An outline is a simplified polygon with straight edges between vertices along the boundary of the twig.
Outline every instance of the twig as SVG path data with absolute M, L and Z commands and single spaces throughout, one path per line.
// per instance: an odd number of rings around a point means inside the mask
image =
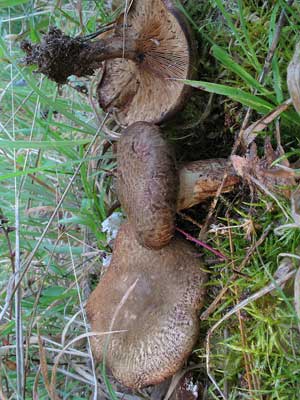
M 248 388 L 251 394 L 252 390 L 252 385 L 248 363 L 250 361 L 247 359 L 247 355 L 243 350 L 244 365 L 245 365 L 247 384 L 248 382 Z M 244 350 L 246 347 L 246 339 L 245 337 L 243 323 L 241 318 L 241 314 L 240 310 L 238 310 L 237 315 L 239 323 L 240 332 L 242 343 Z M 228 231 L 229 241 L 231 256 L 231 260 L 233 268 L 236 269 L 234 261 L 234 249 L 232 235 L 232 231 L 230 228 Z M 236 298 L 238 298 L 238 294 L 237 289 L 235 286 L 234 291 Z M 228 223 L 229 225 L 229 220 Z
M 285 217 L 287 221 L 289 220 L 289 216 L 283 207 L 280 202 L 274 194 L 264 185 L 257 179 L 250 175 L 249 174 L 249 179 L 256 185 L 264 192 L 273 199 L 278 206 L 281 210 Z
M 202 225 L 195 220 L 193 218 L 186 214 L 181 211 L 177 211 L 177 214 L 184 219 L 190 222 L 196 226 L 200 229 L 202 228 Z
M 244 130 L 243 135 L 243 145 L 248 146 L 253 142 L 257 135 L 257 133 L 263 130 L 276 118 L 282 113 L 288 109 L 291 104 L 292 106 L 292 100 L 290 97 L 289 99 L 285 101 L 281 104 L 275 108 L 269 113 L 265 115 L 261 118 L 253 123 L 248 128 Z
M 55 193 L 55 189 L 54 189 L 48 185 L 43 181 L 36 177 L 34 174 L 28 173 L 27 175 L 33 180 L 53 193 Z M 2 154 L 6 157 L 9 162 L 13 161 L 7 153 L 2 149 L 1 150 Z M 16 168 L 21 171 L 24 171 L 24 169 L 21 165 L 17 164 L 16 163 Z
M 17 399 L 20 400 L 24 398 L 25 384 L 24 352 L 23 345 L 23 334 L 22 311 L 22 289 L 20 284 L 17 286 L 16 284 L 20 276 L 21 267 L 20 236 L 20 201 L 18 183 L 17 177 L 15 175 L 14 182 L 14 192 L 15 202 L 14 206 L 15 222 L 15 249 L 14 266 L 15 270 L 14 277 L 14 283 L 15 287 L 13 291 L 15 299 L 15 323 L 16 345 L 16 364 L 17 372 L 16 370 L 17 380 Z M 14 87 L 13 64 L 11 64 L 10 68 L 11 92 L 11 105 L 12 115 L 15 115 L 15 104 Z M 13 116 L 12 121 L 12 132 L 13 140 L 16 141 L 15 128 L 15 119 Z M 14 166 L 14 171 L 16 174 L 17 154 L 15 148 L 13 152 Z M 9 54 L 12 55 L 12 47 L 10 41 L 9 50 Z M 9 33 L 11 33 L 11 21 L 9 21 Z M 9 17 L 11 16 L 9 8 Z
M 181 229 L 180 228 L 176 228 L 177 231 L 183 234 L 186 238 L 186 239 L 191 241 L 208 250 L 213 253 L 220 258 L 220 259 L 225 260 L 228 258 L 220 252 L 214 249 L 210 246 L 203 242 L 195 238 L 187 233 Z
M 286 17 L 286 12 L 284 8 L 283 8 L 280 14 L 273 39 L 264 64 L 263 70 L 260 77 L 259 82 L 262 83 L 267 75 L 273 58 L 280 38 L 281 31 L 286 22 L 287 18 Z M 288 0 L 287 2 L 287 6 L 289 7 L 293 5 L 294 0 Z

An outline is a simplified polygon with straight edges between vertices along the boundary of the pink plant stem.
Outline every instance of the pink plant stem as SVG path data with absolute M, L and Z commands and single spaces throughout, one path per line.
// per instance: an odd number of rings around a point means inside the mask
M 220 258 L 220 259 L 225 260 L 228 258 L 220 252 L 214 249 L 210 246 L 203 242 L 195 238 L 186 232 L 179 228 L 176 228 L 177 231 L 184 235 L 186 239 L 191 241 L 197 244 L 202 247 L 206 248 L 208 250 L 213 253 Z

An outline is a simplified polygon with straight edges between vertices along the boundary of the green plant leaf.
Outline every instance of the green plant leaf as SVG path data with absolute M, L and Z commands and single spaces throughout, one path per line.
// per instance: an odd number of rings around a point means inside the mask
M 31 0 L 0 0 L 0 8 L 8 7 L 12 7 L 28 3 Z
M 214 93 L 225 96 L 244 105 L 252 108 L 257 111 L 261 113 L 266 113 L 271 111 L 274 107 L 274 105 L 262 99 L 258 96 L 248 93 L 240 89 L 220 84 L 213 83 L 201 81 L 196 81 L 186 80 L 185 83 L 193 87 L 212 93 Z
M 234 61 L 232 57 L 222 48 L 216 45 L 212 46 L 212 53 L 216 59 L 222 63 L 225 67 L 232 71 L 236 74 L 248 84 L 251 88 L 256 89 L 261 93 L 265 95 L 270 95 L 270 92 L 266 89 L 254 78 L 240 65 Z
M 88 144 L 91 141 L 88 139 L 81 139 L 79 140 L 54 141 L 24 141 L 20 140 L 16 141 L 4 140 L 0 140 L 0 148 L 5 149 L 60 149 L 66 147 L 71 147 Z

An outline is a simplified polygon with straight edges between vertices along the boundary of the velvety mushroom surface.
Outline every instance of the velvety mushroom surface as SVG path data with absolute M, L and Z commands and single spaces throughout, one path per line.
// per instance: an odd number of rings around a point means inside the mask
M 158 383 L 174 374 L 182 365 L 192 350 L 197 339 L 199 327 L 197 312 L 201 308 L 205 291 L 204 286 L 206 275 L 193 247 L 183 239 L 174 238 L 169 245 L 158 251 L 145 249 L 137 241 L 131 225 L 127 223 L 120 228 L 115 244 L 111 264 L 96 288 L 88 299 L 87 312 L 92 331 L 102 332 L 124 330 L 125 332 L 101 336 L 97 336 L 92 339 L 92 349 L 97 360 L 102 361 L 104 352 L 106 365 L 112 372 L 116 379 L 126 386 L 133 388 L 139 388 Z M 135 282 L 133 289 L 128 292 Z
M 160 123 L 173 115 L 182 106 L 189 88 L 177 80 L 191 78 L 195 51 L 188 24 L 183 14 L 177 9 L 171 0 L 134 0 L 126 20 L 126 28 L 124 28 L 124 15 L 114 32 L 114 36 L 124 36 L 124 43 L 126 48 L 126 41 L 136 41 L 136 61 L 127 57 L 106 61 L 104 75 L 98 87 L 98 96 L 100 105 L 104 110 L 113 112 L 121 124 L 126 126 L 137 121 L 145 121 L 155 123 Z
M 142 245 L 154 249 L 161 248 L 171 240 L 175 229 L 175 218 L 178 183 L 177 173 L 175 168 L 172 148 L 163 138 L 157 126 L 143 122 L 137 122 L 124 130 L 117 146 L 117 162 L 118 166 L 117 193 L 122 206 L 134 228 L 138 242 Z

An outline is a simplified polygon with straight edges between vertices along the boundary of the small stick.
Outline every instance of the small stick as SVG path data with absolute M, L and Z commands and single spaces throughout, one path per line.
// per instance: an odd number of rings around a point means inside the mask
M 242 351 L 243 355 L 244 363 L 246 374 L 246 378 L 250 394 L 252 394 L 253 389 L 251 377 L 250 369 L 252 369 L 252 359 L 251 354 L 247 354 L 247 351 Z M 239 324 L 240 334 L 243 347 L 243 349 L 246 349 L 247 345 L 247 341 L 244 329 L 244 326 L 240 310 L 238 310 L 237 313 L 238 320 Z M 230 247 L 231 256 L 233 269 L 236 269 L 234 259 L 234 248 L 231 228 L 229 228 L 228 232 Z M 234 292 L 237 299 L 238 297 L 238 292 L 237 287 L 234 287 Z M 227 220 L 229 226 L 229 217 Z
M 227 260 L 227 257 L 220 252 L 214 249 L 210 246 L 203 242 L 195 238 L 187 233 L 181 229 L 180 228 L 176 228 L 176 230 L 185 236 L 187 240 L 189 240 L 197 244 L 202 247 L 206 248 L 208 250 L 213 253 L 221 259 L 223 260 Z

